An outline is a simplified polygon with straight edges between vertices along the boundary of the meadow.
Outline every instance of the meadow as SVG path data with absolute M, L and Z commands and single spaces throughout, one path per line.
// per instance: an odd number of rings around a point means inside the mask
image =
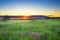
M 60 40 L 60 19 L 37 19 L 35 20 L 13 20 L 1 21 L 0 19 L 0 40 Z

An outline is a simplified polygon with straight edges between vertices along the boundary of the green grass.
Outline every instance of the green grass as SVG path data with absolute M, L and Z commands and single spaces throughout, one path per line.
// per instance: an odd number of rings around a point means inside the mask
M 3 40 L 60 40 L 60 19 L 40 19 L 36 20 L 12 20 L 4 21 L 0 21 L 0 39 Z M 42 35 L 42 37 L 36 38 L 34 36 L 35 33 L 39 33 L 38 34 Z M 32 35 L 32 36 L 29 37 L 28 34 L 29 33 L 33 34 Z M 47 37 L 46 38 L 46 36 L 47 36 Z

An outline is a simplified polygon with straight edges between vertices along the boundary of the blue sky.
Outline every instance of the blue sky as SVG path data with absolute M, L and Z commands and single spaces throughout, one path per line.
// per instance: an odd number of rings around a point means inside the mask
M 10 6 L 15 5 L 19 4 L 18 5 L 18 6 L 27 5 L 33 5 L 38 6 L 42 5 L 47 7 L 50 6 L 51 7 L 52 5 L 52 7 L 56 6 L 60 6 L 60 0 L 0 0 L 0 6 L 2 7 L 6 6 L 7 8 L 10 4 Z
M 0 0 L 0 10 L 7 10 L 8 8 L 8 10 L 12 9 L 10 10 L 15 9 L 20 9 L 24 7 L 24 8 L 27 7 L 25 8 L 30 8 L 32 11 L 32 9 L 36 10 L 34 9 L 45 10 L 51 10 L 60 11 L 59 9 L 60 5 L 60 0 Z M 0 14 L 1 14 L 1 13 L 0 12 Z

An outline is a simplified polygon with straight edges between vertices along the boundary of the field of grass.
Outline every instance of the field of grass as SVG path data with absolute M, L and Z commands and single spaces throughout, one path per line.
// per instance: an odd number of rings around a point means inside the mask
M 60 40 L 60 19 L 38 19 L 36 20 L 13 20 L 1 21 L 0 19 L 0 40 Z

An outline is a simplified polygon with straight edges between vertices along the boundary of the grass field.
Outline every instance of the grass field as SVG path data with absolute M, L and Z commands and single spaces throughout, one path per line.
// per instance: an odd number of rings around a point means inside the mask
M 12 20 L 4 21 L 0 21 L 0 40 L 60 40 L 60 19 L 38 19 L 36 20 Z

